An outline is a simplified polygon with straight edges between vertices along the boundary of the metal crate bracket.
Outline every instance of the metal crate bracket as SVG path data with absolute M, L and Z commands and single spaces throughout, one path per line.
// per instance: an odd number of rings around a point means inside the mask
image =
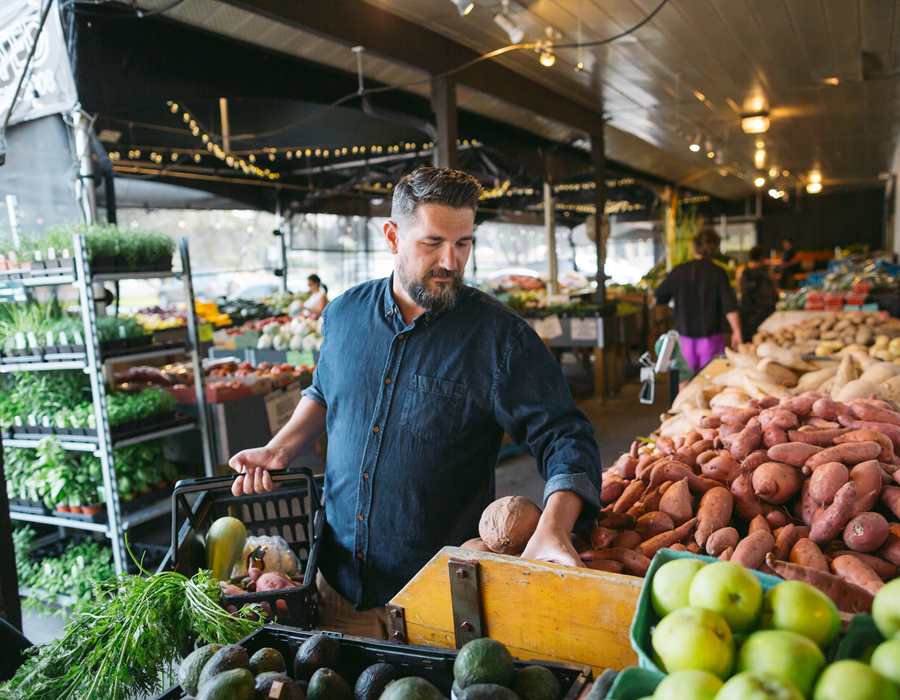
M 385 606 L 387 617 L 388 640 L 402 644 L 408 644 L 408 640 L 405 613 L 405 609 L 401 606 L 394 605 L 389 603 Z
M 485 636 L 485 630 L 480 581 L 480 570 L 478 561 L 457 559 L 451 558 L 449 562 L 449 570 L 451 601 L 452 605 L 456 648 L 460 649 L 469 641 Z

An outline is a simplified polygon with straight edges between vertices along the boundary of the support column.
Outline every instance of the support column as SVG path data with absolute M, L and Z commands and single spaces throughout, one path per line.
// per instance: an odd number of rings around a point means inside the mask
M 93 167 L 90 143 L 90 121 L 81 111 L 79 106 L 72 112 L 76 156 L 78 164 L 78 173 L 76 181 L 76 197 L 81 208 L 85 223 L 92 224 L 97 221 L 96 211 L 96 202 L 93 177 Z
M 458 129 L 456 90 L 456 84 L 453 78 L 444 77 L 432 79 L 432 95 L 431 106 L 436 118 L 438 137 L 435 142 L 434 153 L 434 163 L 435 167 L 457 168 L 458 162 L 458 151 L 457 147 Z
M 552 183 L 548 174 L 543 185 L 544 203 L 544 216 L 547 240 L 549 271 L 548 292 L 551 296 L 559 293 L 555 228 L 555 201 L 553 196 Z
M 677 186 L 669 186 L 664 190 L 663 195 L 664 216 L 666 243 L 666 265 L 667 271 L 671 271 L 673 264 L 673 258 L 676 242 L 676 237 L 678 198 Z
M 606 293 L 605 286 L 606 278 L 604 269 L 606 257 L 606 241 L 604 237 L 604 229 L 605 205 L 607 197 L 606 176 L 605 138 L 602 127 L 598 132 L 591 135 L 591 146 L 595 185 L 594 196 L 595 211 L 595 242 L 597 258 L 597 281 L 596 304 L 601 305 L 606 304 Z

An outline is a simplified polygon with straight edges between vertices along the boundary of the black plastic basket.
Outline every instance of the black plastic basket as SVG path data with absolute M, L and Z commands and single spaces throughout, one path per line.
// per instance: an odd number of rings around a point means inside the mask
M 400 677 L 416 676 L 424 678 L 436 686 L 446 697 L 450 697 L 453 680 L 453 668 L 458 651 L 453 649 L 414 645 L 405 645 L 326 632 L 331 636 L 340 639 L 342 648 L 342 661 L 341 668 L 336 669 L 352 687 L 362 671 L 375 663 L 389 663 L 396 668 Z M 276 625 L 268 625 L 253 633 L 240 642 L 250 656 L 263 647 L 272 647 L 282 654 L 287 664 L 288 674 L 293 677 L 293 660 L 297 650 L 314 633 Z M 564 691 L 564 700 L 573 700 L 579 698 L 592 678 L 591 667 L 536 660 L 523 661 L 515 660 L 516 669 L 537 665 L 548 668 L 558 679 Z M 180 700 L 187 697 L 180 687 L 176 685 L 161 695 L 155 700 Z
M 324 514 L 312 472 L 307 468 L 270 472 L 277 489 L 271 493 L 233 496 L 230 488 L 238 475 L 182 480 L 175 485 L 172 502 L 172 545 L 159 570 L 175 569 L 188 576 L 194 575 L 199 568 L 206 568 L 206 561 L 198 561 L 189 539 L 195 532 L 205 536 L 210 524 L 220 517 L 231 516 L 241 520 L 247 527 L 248 536 L 282 536 L 301 561 L 302 586 L 278 591 L 226 596 L 225 606 L 239 608 L 252 603 L 260 603 L 274 615 L 286 606 L 288 614 L 277 617 L 278 622 L 303 629 L 314 629 L 318 620 L 318 600 L 316 584 L 318 554 L 324 522 Z M 187 498 L 187 494 L 199 494 L 192 508 Z

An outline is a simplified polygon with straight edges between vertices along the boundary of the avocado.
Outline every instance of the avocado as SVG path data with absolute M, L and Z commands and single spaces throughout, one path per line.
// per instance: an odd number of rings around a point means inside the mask
M 437 688 L 425 679 L 417 677 L 407 677 L 395 681 L 389 684 L 380 698 L 380 700 L 444 700 L 443 695 Z
M 336 638 L 321 634 L 315 634 L 308 639 L 298 648 L 294 662 L 294 675 L 297 680 L 310 680 L 315 671 L 324 668 L 339 668 L 341 658 L 341 644 Z
M 458 699 L 462 693 L 462 689 L 454 678 L 451 689 L 451 699 Z
M 334 671 L 329 668 L 320 668 L 313 675 L 309 682 L 307 693 L 307 700 L 352 700 L 353 694 L 349 686 L 343 678 Z
M 392 665 L 385 663 L 380 663 L 367 667 L 360 675 L 354 688 L 354 700 L 378 700 L 388 684 L 397 678 L 397 671 Z
M 307 681 L 297 680 L 296 683 L 299 689 L 306 695 L 306 694 L 308 690 L 309 682 Z
M 255 700 L 255 685 L 253 676 L 247 668 L 238 668 L 223 671 L 208 679 L 201 687 L 196 700 Z
M 283 657 L 280 652 L 272 648 L 263 648 L 254 653 L 250 660 L 250 670 L 255 675 L 266 672 L 277 672 L 282 673 L 286 672 L 286 665 Z
M 508 687 L 512 680 L 514 671 L 513 659 L 506 647 L 499 642 L 486 638 L 481 638 L 470 641 L 459 651 L 454 666 L 454 676 L 460 687 L 464 689 L 471 685 L 480 684 L 495 684 Z
M 276 700 L 306 700 L 305 695 L 298 687 L 294 681 L 282 672 L 263 672 L 256 676 L 255 683 L 255 694 L 256 700 L 268 700 L 273 697 Z M 280 687 L 276 686 L 273 691 L 273 684 L 280 683 Z
M 183 660 L 179 668 L 178 675 L 178 681 L 185 693 L 190 696 L 194 696 L 198 693 L 199 678 L 203 668 L 213 655 L 222 648 L 222 645 L 216 644 L 210 644 L 205 646 L 201 647 L 190 654 Z
M 515 672 L 510 688 L 523 700 L 561 700 L 563 694 L 561 684 L 551 670 L 541 666 L 528 666 Z
M 244 648 L 239 645 L 227 645 L 216 651 L 204 666 L 200 674 L 197 685 L 200 690 L 206 683 L 215 676 L 224 672 L 237 669 L 246 669 L 249 673 L 249 658 Z
M 506 687 L 496 684 L 486 683 L 484 684 L 473 684 L 464 689 L 458 700 L 517 700 L 518 696 L 513 691 Z

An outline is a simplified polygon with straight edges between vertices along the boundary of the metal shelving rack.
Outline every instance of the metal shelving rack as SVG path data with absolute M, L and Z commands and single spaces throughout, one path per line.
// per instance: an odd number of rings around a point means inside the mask
M 11 287 L 30 287 L 72 284 L 78 289 L 84 325 L 85 353 L 68 355 L 43 362 L 26 362 L 0 365 L 0 372 L 82 370 L 89 374 L 97 428 L 97 436 L 60 436 L 61 446 L 66 450 L 91 452 L 101 460 L 108 522 L 96 523 L 51 515 L 23 512 L 12 506 L 10 515 L 13 519 L 101 533 L 111 540 L 114 561 L 117 573 L 125 572 L 128 558 L 124 538 L 129 529 L 171 513 L 171 507 L 167 498 L 134 512 L 123 515 L 121 510 L 114 465 L 113 449 L 200 428 L 205 471 L 206 476 L 214 476 L 204 377 L 200 354 L 199 326 L 195 306 L 187 238 L 177 239 L 183 272 L 133 272 L 91 274 L 85 237 L 76 235 L 74 239 L 74 274 L 49 274 L 45 277 L 3 281 L 0 285 Z M 108 418 L 105 370 L 109 365 L 155 358 L 178 353 L 180 348 L 171 346 L 163 350 L 141 349 L 132 354 L 103 357 L 100 348 L 92 284 L 129 279 L 157 279 L 179 277 L 184 281 L 188 332 L 188 341 L 180 347 L 191 355 L 198 407 L 198 417 L 196 421 L 113 441 Z M 6 439 L 1 444 L 12 447 L 35 447 L 41 435 L 34 438 Z

